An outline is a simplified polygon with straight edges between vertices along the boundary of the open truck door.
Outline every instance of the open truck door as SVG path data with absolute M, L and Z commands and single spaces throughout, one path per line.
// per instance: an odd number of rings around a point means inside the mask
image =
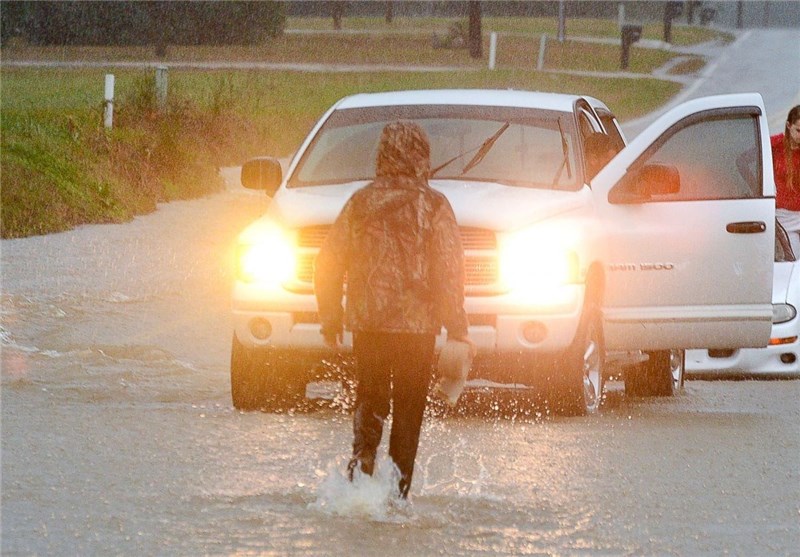
M 694 348 L 726 348 L 766 346 L 773 322 L 771 298 L 775 234 L 774 184 L 768 129 L 763 100 L 759 94 L 739 94 L 703 98 L 686 102 L 663 115 L 616 156 L 592 181 L 600 224 L 606 227 L 606 286 L 603 304 L 604 331 L 608 348 L 656 350 Z

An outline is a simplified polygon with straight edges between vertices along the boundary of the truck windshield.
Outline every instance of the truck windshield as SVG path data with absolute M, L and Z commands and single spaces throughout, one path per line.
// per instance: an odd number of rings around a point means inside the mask
M 581 177 L 574 172 L 565 172 L 564 167 L 577 169 L 575 149 L 575 126 L 571 113 L 526 108 L 447 105 L 409 105 L 335 110 L 315 136 L 289 180 L 289 188 L 373 180 L 375 173 L 375 165 L 380 134 L 387 123 L 400 119 L 415 121 L 425 129 L 431 144 L 431 168 L 438 168 L 433 180 L 487 181 L 520 187 L 573 190 L 579 188 Z M 492 141 L 487 150 L 487 138 Z

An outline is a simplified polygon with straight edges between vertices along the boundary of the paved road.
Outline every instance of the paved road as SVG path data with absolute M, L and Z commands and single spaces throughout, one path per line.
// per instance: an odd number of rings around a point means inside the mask
M 760 92 L 764 99 L 771 130 L 780 130 L 791 105 L 800 104 L 800 29 L 758 29 L 743 32 L 734 43 L 726 47 L 702 45 L 697 48 L 697 53 L 708 56 L 710 61 L 700 76 L 680 93 L 663 109 L 640 119 L 626 123 L 622 126 L 629 138 L 634 137 L 659 115 L 672 106 L 693 98 L 727 93 Z

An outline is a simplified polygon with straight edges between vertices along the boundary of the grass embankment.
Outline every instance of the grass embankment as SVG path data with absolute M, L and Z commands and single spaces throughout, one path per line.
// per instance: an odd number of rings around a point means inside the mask
M 169 109 L 160 114 L 155 107 L 152 71 L 116 70 L 116 96 L 114 128 L 107 132 L 101 127 L 104 70 L 24 69 L 2 68 L 0 170 L 2 174 L 2 238 L 10 238 L 61 231 L 83 223 L 120 222 L 153 210 L 158 202 L 202 196 L 220 188 L 216 167 L 235 164 L 258 154 L 290 155 L 316 120 L 336 99 L 355 92 L 450 87 L 516 88 L 532 90 L 585 93 L 605 100 L 623 120 L 642 115 L 660 106 L 679 90 L 679 85 L 654 79 L 607 79 L 568 76 L 532 71 L 539 43 L 528 37 L 501 37 L 496 71 L 485 70 L 485 61 L 472 61 L 465 50 L 432 49 L 431 40 L 402 36 L 310 36 L 287 35 L 260 48 L 169 48 L 167 62 L 179 60 L 243 60 L 395 64 L 414 63 L 464 66 L 469 72 L 408 73 L 400 72 L 309 73 L 277 71 L 169 71 Z M 615 71 L 620 49 L 607 45 L 586 45 L 570 42 L 549 44 L 546 67 Z M 34 48 L 16 46 L 2 49 L 2 60 L 27 59 L 152 60 L 150 49 Z M 648 73 L 670 58 L 666 52 L 639 50 L 632 55 L 630 71 Z
M 229 145 L 232 134 L 224 110 L 214 110 L 211 102 L 202 107 L 175 96 L 163 113 L 157 112 L 148 76 L 130 74 L 120 76 L 113 130 L 105 131 L 101 125 L 103 109 L 103 72 L 4 70 L 2 74 L 2 111 L 0 157 L 2 172 L 2 238 L 11 238 L 66 230 L 83 223 L 120 222 L 153 210 L 158 202 L 202 196 L 221 188 L 215 168 Z

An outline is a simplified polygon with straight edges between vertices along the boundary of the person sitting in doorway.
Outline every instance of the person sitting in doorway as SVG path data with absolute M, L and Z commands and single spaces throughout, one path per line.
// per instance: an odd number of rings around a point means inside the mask
M 587 181 L 591 180 L 617 153 L 613 141 L 608 135 L 599 132 L 589 135 L 585 140 L 586 170 Z

